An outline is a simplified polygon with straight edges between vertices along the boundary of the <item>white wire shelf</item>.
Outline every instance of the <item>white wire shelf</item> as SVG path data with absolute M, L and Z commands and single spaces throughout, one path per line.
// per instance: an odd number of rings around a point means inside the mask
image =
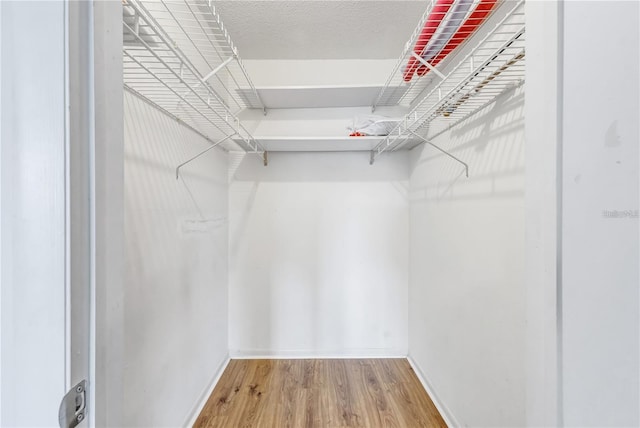
M 220 18 L 211 2 L 202 0 L 125 0 L 123 4 L 123 71 L 125 88 L 159 107 L 200 132 L 212 141 L 226 139 L 225 144 L 238 144 L 228 148 L 239 147 L 249 153 L 263 153 L 264 149 L 243 126 L 237 116 L 242 111 L 248 108 L 264 108 L 258 93 L 255 89 Z
M 435 73 L 429 73 L 433 76 L 426 82 L 419 82 L 425 78 L 414 78 L 400 102 L 410 103 L 410 111 L 392 132 L 375 147 L 372 156 L 372 161 L 384 152 L 407 148 L 418 139 L 423 142 L 428 142 L 430 129 L 440 132 L 443 128 L 459 122 L 490 103 L 508 89 L 520 85 L 524 81 L 525 61 L 525 35 L 524 0 L 516 1 L 505 0 L 499 7 L 506 7 L 507 11 L 493 27 L 483 32 L 484 36 L 456 65 L 445 65 L 442 78 Z M 386 86 L 391 88 L 404 78 L 402 67 L 412 53 L 411 49 L 421 28 L 420 23 Z M 386 99 L 393 99 L 383 88 L 374 106 L 386 105 Z M 430 7 L 421 20 L 422 25 L 430 12 Z
M 435 0 L 430 0 L 428 5 L 425 11 L 419 20 L 417 25 L 404 47 L 399 59 L 396 64 L 388 79 L 377 95 L 372 104 L 372 111 L 381 106 L 391 106 L 401 104 L 410 105 L 410 101 L 417 97 L 431 81 L 431 76 L 423 79 L 413 79 L 410 83 L 406 83 L 403 78 L 404 67 L 408 60 L 411 56 L 416 42 L 419 38 L 425 23 L 429 17 L 435 4 Z
M 260 136 L 259 139 L 261 143 L 268 152 L 351 152 L 356 151 L 369 152 L 385 137 L 377 136 L 366 136 L 354 137 L 344 136 L 324 137 L 280 136 L 282 137 L 272 136 L 264 137 Z
M 256 88 L 261 97 L 271 110 L 278 109 L 309 108 L 327 108 L 360 107 L 368 106 L 381 89 L 381 85 L 328 85 L 324 86 L 268 86 Z M 403 88 L 398 88 L 399 94 Z

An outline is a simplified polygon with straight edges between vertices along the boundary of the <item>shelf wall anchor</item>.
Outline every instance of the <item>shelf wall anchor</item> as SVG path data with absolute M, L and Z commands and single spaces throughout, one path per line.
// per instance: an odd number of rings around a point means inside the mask
M 184 162 L 177 166 L 176 171 L 176 179 L 180 178 L 179 177 L 179 172 L 180 168 L 198 158 L 219 145 L 224 142 L 228 140 L 238 134 L 232 134 L 215 143 L 209 147 L 188 160 Z

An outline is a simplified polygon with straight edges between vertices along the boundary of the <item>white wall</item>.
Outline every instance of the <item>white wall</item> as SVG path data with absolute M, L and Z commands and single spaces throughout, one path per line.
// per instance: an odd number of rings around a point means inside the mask
M 124 323 L 124 139 L 123 122 L 122 47 L 122 2 L 99 1 L 90 3 L 93 14 L 90 24 L 93 56 L 89 65 L 94 75 L 88 77 L 91 88 L 90 100 L 93 104 L 91 130 L 94 134 L 86 143 L 91 147 L 92 175 L 90 182 L 93 194 L 91 211 L 92 221 L 92 288 L 93 308 L 92 357 L 90 379 L 89 426 L 120 426 L 124 425 L 123 412 L 127 379 L 123 376 L 127 361 L 124 357 L 124 338 L 126 333 Z M 81 86 L 82 79 L 74 80 L 73 70 L 70 75 L 70 86 Z M 79 54 L 74 45 L 69 48 Z
M 525 242 L 526 274 L 525 278 L 526 292 L 526 410 L 527 426 L 558 426 L 560 422 L 558 352 L 558 333 L 559 326 L 557 289 L 558 263 L 560 252 L 558 246 L 558 206 L 559 134 L 560 110 L 559 93 L 561 89 L 561 70 L 558 65 L 560 44 L 558 36 L 561 23 L 560 5 L 556 2 L 540 1 L 528 1 L 525 8 L 526 20 L 525 137 L 526 141 L 525 160 L 526 165 L 525 214 L 526 227 Z
M 2 41 L 7 36 L 3 36 L 3 33 L 0 29 L 0 323 L 2 319 L 2 263 L 2 219 L 2 198 L 1 194 L 2 182 L 2 152 L 1 148 L 2 140 L 2 112 L 3 108 L 2 103 Z M 3 403 L 2 394 L 3 377 L 2 370 L 2 330 L 0 324 L 0 423 L 2 420 L 2 401 Z M 0 7 L 0 22 L 2 22 L 2 7 Z
M 396 60 L 250 60 L 244 62 L 249 73 L 257 87 L 266 87 L 273 90 L 265 99 L 268 113 L 264 116 L 262 110 L 246 110 L 241 115 L 243 126 L 257 138 L 288 137 L 347 137 L 350 131 L 346 128 L 352 125 L 356 116 L 371 115 L 371 106 L 378 91 L 358 92 L 358 88 L 363 86 L 382 87 L 396 64 Z M 379 107 L 374 114 L 400 119 L 407 112 L 405 107 Z M 335 93 L 336 100 L 322 91 L 326 88 L 342 88 L 340 92 Z M 285 91 L 279 93 L 275 88 L 284 88 L 296 91 L 293 97 Z M 335 101 L 339 105 L 348 105 L 352 107 L 321 107 Z M 280 108 L 299 104 L 300 108 Z M 296 104 L 291 104 L 291 98 L 295 99 Z
M 1 95 L 1 184 L 2 230 L 0 291 L 2 304 L 0 325 L 1 373 L 1 426 L 57 426 L 58 406 L 65 393 L 66 366 L 65 361 L 65 290 L 66 286 L 65 227 L 65 35 L 64 17 L 65 9 L 63 2 L 1 2 L 0 6 L 2 18 L 0 23 L 2 64 Z
M 247 60 L 243 62 L 256 87 L 271 86 L 281 87 L 300 86 L 345 86 L 354 85 L 358 86 L 381 85 L 387 80 L 391 71 L 396 64 L 397 59 L 387 60 Z
M 373 166 L 368 165 L 369 153 L 271 153 L 269 166 L 265 168 L 255 156 L 239 160 L 230 188 L 230 350 L 233 355 L 321 356 L 405 355 L 407 351 L 407 300 L 408 242 L 407 153 L 385 156 Z
M 207 141 L 129 93 L 125 93 L 125 292 L 124 296 L 125 362 L 124 424 L 130 426 L 183 426 L 187 424 L 227 356 L 227 266 L 228 262 L 227 185 L 227 154 L 215 148 L 181 169 L 180 179 L 176 180 L 175 167 L 211 145 Z
M 568 426 L 636 426 L 640 425 L 639 362 L 639 281 L 638 262 L 640 258 L 638 235 L 639 146 L 640 6 L 638 2 L 616 1 L 581 2 L 569 1 L 564 4 L 563 91 L 562 132 L 563 136 L 562 213 L 562 354 L 564 423 Z M 606 52 L 606 65 L 597 68 L 594 73 L 585 72 L 585 59 L 595 52 Z
M 269 110 L 267 115 L 263 116 L 262 111 L 249 111 L 243 114 L 243 126 L 257 138 L 264 137 L 347 137 L 351 131 L 346 128 L 352 126 L 356 117 L 364 117 L 372 114 L 369 106 L 365 107 L 323 108 L 285 109 L 275 109 Z M 403 118 L 403 112 L 399 109 L 381 108 L 374 114 L 394 118 Z
M 470 164 L 470 178 L 465 178 L 463 166 L 429 146 L 421 146 L 411 151 L 410 206 L 409 356 L 428 383 L 447 418 L 454 424 L 464 426 L 522 426 L 525 422 L 524 370 L 525 298 L 524 275 L 524 88 L 520 87 L 501 96 L 496 102 L 435 139 L 434 143 Z

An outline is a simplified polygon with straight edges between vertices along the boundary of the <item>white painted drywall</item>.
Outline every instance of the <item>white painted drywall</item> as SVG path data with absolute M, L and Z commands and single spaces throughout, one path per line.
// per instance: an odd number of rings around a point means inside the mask
M 244 64 L 254 83 L 257 87 L 270 86 L 282 87 L 299 86 L 349 86 L 383 85 L 387 80 L 398 59 L 388 59 L 368 60 L 364 59 L 322 60 L 286 60 L 282 59 L 276 60 L 245 60 Z M 398 46 L 398 57 L 403 46 Z
M 341 59 L 396 58 L 423 13 L 427 4 L 424 0 L 394 1 L 377 1 L 345 0 L 334 2 L 315 2 L 267 1 L 216 1 L 215 6 L 224 21 L 225 26 L 238 48 L 242 58 L 295 59 Z
M 411 151 L 410 194 L 409 354 L 431 387 L 449 420 L 461 426 L 522 426 L 525 422 L 525 359 L 524 156 L 524 88 L 520 87 L 504 94 L 494 103 L 432 141 L 470 164 L 470 177 L 466 179 L 462 166 L 430 146 L 421 146 Z
M 640 80 L 640 3 L 624 1 L 603 1 L 591 2 L 569 1 L 564 3 L 563 91 L 562 132 L 562 295 L 563 345 L 562 354 L 564 423 L 568 426 L 636 426 L 640 425 L 639 362 L 639 253 L 638 228 Z M 595 52 L 606 52 L 606 65 L 591 70 L 584 61 Z
M 123 426 L 124 391 L 127 380 L 124 376 L 124 369 L 127 362 L 124 358 L 124 339 L 125 335 L 124 316 L 124 156 L 122 66 L 122 2 L 97 1 L 89 4 L 94 14 L 90 24 L 93 47 L 92 69 L 93 75 L 89 77 L 92 91 L 90 97 L 94 103 L 93 136 L 87 143 L 91 145 L 93 198 L 91 202 L 92 230 L 92 312 L 92 352 L 90 381 L 89 426 Z M 80 81 L 71 81 L 70 85 L 81 85 Z
M 64 4 L 60 2 L 2 2 L 1 41 L 2 45 L 1 116 L 2 185 L 1 194 L 2 220 L 1 335 L 2 409 L 1 426 L 58 426 L 58 406 L 65 392 L 65 121 L 65 49 Z
M 227 154 L 215 148 L 182 168 L 179 180 L 175 180 L 175 167 L 211 145 L 204 139 L 129 93 L 125 93 L 125 221 L 124 362 L 124 424 L 128 426 L 183 426 L 187 424 L 227 355 L 227 279 L 228 259 Z
M 526 418 L 527 426 L 559 426 L 557 332 L 558 328 L 557 283 L 559 253 L 557 236 L 558 198 L 559 99 L 561 71 L 558 66 L 559 48 L 558 29 L 560 25 L 559 3 L 544 1 L 528 1 L 525 8 L 526 18 L 525 136 L 526 142 L 525 157 L 526 167 L 525 210 L 526 232 L 525 245 L 526 273 L 525 277 L 526 295 Z
M 407 153 L 399 153 L 383 157 L 373 166 L 368 165 L 369 153 L 272 153 L 266 169 L 256 157 L 247 157 L 230 163 L 236 168 L 230 187 L 230 279 L 229 302 L 230 325 L 229 342 L 232 355 L 320 356 L 407 355 L 407 296 L 408 246 Z
M 2 157 L 3 159 L 1 145 L 2 147 L 2 109 L 3 111 L 2 101 L 2 41 L 6 36 L 3 37 L 3 33 L 0 29 L 0 324 L 2 319 L 2 272 L 3 259 L 2 240 L 2 198 L 1 194 L 2 182 Z M 3 365 L 2 364 L 2 329 L 0 325 L 0 423 L 2 420 L 2 405 L 3 401 L 2 396 L 3 375 L 2 370 Z M 2 22 L 2 8 L 0 5 L 0 22 Z

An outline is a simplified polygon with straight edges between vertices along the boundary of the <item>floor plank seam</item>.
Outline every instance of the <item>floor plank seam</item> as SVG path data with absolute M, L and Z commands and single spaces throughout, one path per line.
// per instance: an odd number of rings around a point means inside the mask
M 443 428 L 448 426 L 406 358 L 342 359 L 231 359 L 194 425 L 198 428 L 233 427 L 425 427 Z

